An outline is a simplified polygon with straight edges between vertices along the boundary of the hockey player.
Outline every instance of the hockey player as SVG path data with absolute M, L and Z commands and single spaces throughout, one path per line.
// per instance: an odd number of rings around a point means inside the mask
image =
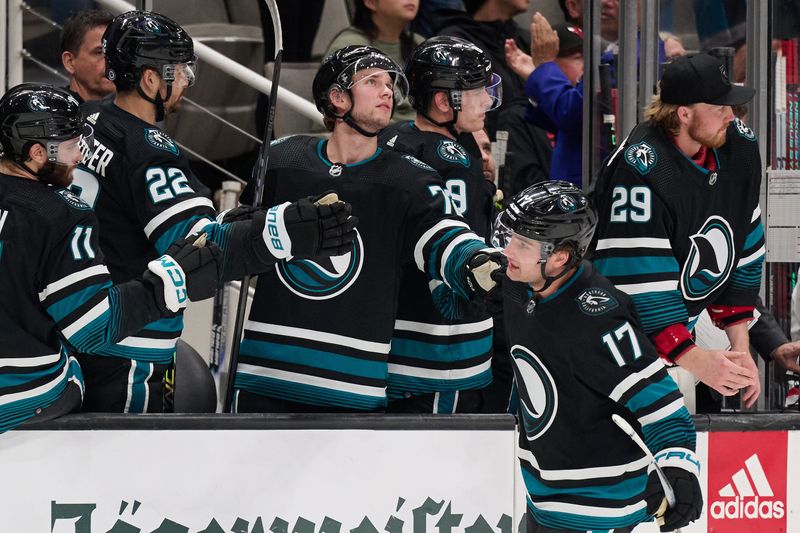
M 179 237 L 201 230 L 222 248 L 220 281 L 238 279 L 246 273 L 258 273 L 285 255 L 305 257 L 339 252 L 356 236 L 351 227 L 356 219 L 348 219 L 349 206 L 341 202 L 319 206 L 309 199 L 282 206 L 271 223 L 267 223 L 264 209 L 251 220 L 217 225 L 211 200 L 201 195 L 202 186 L 191 171 L 187 157 L 175 142 L 155 124 L 177 108 L 185 90 L 195 78 L 192 38 L 173 21 L 157 13 L 134 11 L 114 17 L 103 37 L 108 76 L 116 85 L 117 93 L 113 100 L 103 101 L 87 121 L 95 126 L 95 141 L 75 173 L 75 190 L 96 212 L 101 227 L 100 244 L 115 282 L 128 281 Z M 101 356 L 78 356 L 86 376 L 87 392 L 84 408 L 91 411 L 158 412 L 163 410 L 163 381 L 172 364 L 175 345 L 184 325 L 182 315 L 149 324 L 143 331 L 103 351 Z
M 744 104 L 752 98 L 755 90 L 731 85 L 721 60 L 705 54 L 680 57 L 665 67 L 660 84 L 660 92 L 646 110 L 647 120 L 636 127 L 604 165 L 598 177 L 594 196 L 599 212 L 598 237 L 595 258 L 595 268 L 632 297 L 641 318 L 643 328 L 666 361 L 680 365 L 716 391 L 728 397 L 744 389 L 744 405 L 753 406 L 760 392 L 759 374 L 750 353 L 747 321 L 751 320 L 761 281 L 765 247 L 759 202 L 761 167 L 757 141 L 752 130 L 733 116 L 731 105 Z M 706 308 L 715 324 L 725 331 L 731 343 L 730 351 L 701 349 L 695 345 L 691 332 L 699 314 Z
M 212 296 L 216 290 L 218 249 L 212 242 L 204 246 L 202 240 L 182 240 L 167 249 L 166 254 L 144 266 L 142 280 L 132 280 L 113 286 L 99 246 L 97 221 L 91 209 L 65 187 L 69 185 L 71 172 L 80 160 L 83 125 L 78 101 L 66 91 L 45 85 L 25 84 L 12 88 L 0 100 L 0 143 L 4 155 L 0 159 L 0 433 L 31 419 L 46 421 L 78 408 L 83 392 L 82 372 L 71 352 L 101 350 L 137 332 L 146 324 L 171 315 L 186 305 L 187 297 L 195 301 Z
M 516 195 L 498 218 L 496 237 L 508 260 L 507 279 L 503 283 L 504 314 L 519 400 L 518 413 L 520 432 L 518 456 L 527 493 L 528 533 L 597 530 L 627 531 L 659 512 L 663 531 L 671 531 L 699 518 L 703 505 L 698 475 L 700 466 L 695 451 L 696 432 L 679 390 L 641 329 L 631 300 L 582 259 L 595 230 L 596 216 L 582 191 L 566 181 L 539 183 Z M 613 413 L 623 417 L 639 433 L 674 490 L 675 506 L 660 508 L 665 495 L 654 466 L 640 448 L 612 420 Z
M 444 180 L 437 187 L 440 194 L 450 197 L 453 213 L 464 218 L 479 237 L 487 238 L 492 221 L 494 184 L 483 177 L 482 162 L 462 144 L 462 140 L 476 147 L 472 132 L 482 130 L 486 113 L 501 104 L 500 77 L 492 73 L 491 61 L 477 46 L 457 37 L 434 37 L 425 41 L 412 52 L 405 70 L 409 85 L 409 96 L 416 113 L 416 120 L 391 126 L 381 133 L 380 144 L 416 158 L 431 166 Z M 482 408 L 480 395 L 458 393 L 462 391 L 483 388 L 491 382 L 492 318 L 477 309 L 445 309 L 446 318 L 434 307 L 433 299 L 440 301 L 449 290 L 443 283 L 430 283 L 430 279 L 413 264 L 404 268 L 401 280 L 397 316 L 389 359 L 388 395 L 390 412 L 478 412 Z
M 400 68 L 384 54 L 369 46 L 348 46 L 329 55 L 322 63 L 313 82 L 313 97 L 332 135 L 329 140 L 299 135 L 275 141 L 270 154 L 270 169 L 267 175 L 268 203 L 330 189 L 347 196 L 360 220 L 358 237 L 347 254 L 327 259 L 281 261 L 272 272 L 260 276 L 242 346 L 233 407 L 239 412 L 306 412 L 383 411 L 386 407 L 387 358 L 391 344 L 400 271 L 404 265 L 414 265 L 431 278 L 445 283 L 461 300 L 494 287 L 490 274 L 499 267 L 500 254 L 492 250 L 453 212 L 450 197 L 441 193 L 442 180 L 431 167 L 409 155 L 378 148 L 377 134 L 388 125 L 395 104 L 406 95 L 407 82 Z

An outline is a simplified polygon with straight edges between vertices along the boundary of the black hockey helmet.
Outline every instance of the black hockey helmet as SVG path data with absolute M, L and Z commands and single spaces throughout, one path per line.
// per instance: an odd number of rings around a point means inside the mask
M 195 76 L 195 59 L 192 39 L 181 26 L 167 17 L 158 13 L 145 11 L 130 11 L 115 17 L 107 28 L 103 36 L 103 51 L 107 59 L 106 75 L 120 90 L 127 90 L 137 86 L 142 70 L 148 68 L 155 69 L 169 85 L 177 80 L 184 81 L 187 87 L 193 84 Z
M 456 111 L 460 110 L 460 91 L 481 88 L 486 88 L 492 100 L 491 109 L 498 107 L 502 101 L 502 88 L 500 76 L 493 73 L 491 61 L 484 51 L 472 43 L 457 37 L 437 36 L 428 39 L 414 49 L 406 65 L 405 73 L 410 86 L 409 99 L 415 109 L 422 112 L 426 111 L 431 96 L 434 92 L 443 90 L 449 92 L 451 105 Z
M 59 148 L 61 142 L 77 138 L 86 133 L 78 101 L 66 90 L 43 84 L 24 83 L 11 89 L 0 99 L 0 142 L 4 156 L 20 164 L 28 160 L 28 153 L 32 145 L 39 143 L 46 148 L 49 162 L 58 162 Z
M 555 248 L 566 245 L 572 245 L 573 255 L 578 260 L 582 259 L 591 241 L 597 222 L 597 216 L 585 193 L 574 185 L 565 181 L 545 181 L 531 186 L 514 196 L 504 211 L 498 216 L 495 231 L 499 246 L 505 247 L 512 233 L 546 244 L 542 252 L 551 253 Z
M 312 85 L 312 91 L 316 107 L 324 116 L 334 118 L 342 118 L 362 135 L 375 136 L 378 132 L 366 132 L 352 122 L 349 111 L 342 116 L 338 116 L 330 102 L 329 95 L 332 88 L 337 88 L 344 91 L 350 91 L 354 84 L 354 77 L 357 72 L 371 68 L 376 68 L 384 70 L 391 76 L 394 84 L 394 108 L 405 99 L 408 93 L 408 83 L 401 68 L 395 61 L 379 50 L 371 46 L 357 45 L 350 45 L 335 51 L 324 58 L 314 78 Z

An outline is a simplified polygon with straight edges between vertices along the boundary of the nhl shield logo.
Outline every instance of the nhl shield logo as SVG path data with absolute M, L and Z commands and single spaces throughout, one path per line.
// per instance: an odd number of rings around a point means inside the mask
M 470 165 L 470 161 L 466 151 L 461 145 L 451 140 L 443 140 L 439 142 L 437 150 L 437 155 L 442 159 L 448 162 L 460 164 L 468 169 Z
M 735 254 L 733 233 L 727 221 L 722 217 L 714 215 L 707 219 L 698 232 L 690 236 L 691 248 L 682 268 L 680 280 L 681 291 L 686 300 L 694 301 L 703 299 L 716 289 L 723 285 L 728 278 L 734 266 Z
M 179 153 L 179 149 L 176 143 L 166 134 L 157 128 L 149 128 L 145 130 L 145 138 L 148 144 L 158 149 L 172 153 L 177 156 Z
M 363 265 L 364 253 L 363 243 L 360 234 L 356 228 L 356 239 L 353 243 L 351 251 L 341 256 L 307 259 L 293 259 L 289 261 L 281 261 L 276 266 L 276 272 L 281 282 L 293 293 L 303 298 L 314 300 L 323 300 L 332 298 L 346 291 L 358 278 Z
M 579 309 L 584 313 L 591 316 L 596 316 L 605 313 L 618 307 L 618 302 L 609 292 L 601 288 L 593 287 L 584 290 L 576 299 Z
M 647 142 L 642 142 L 631 146 L 625 152 L 625 161 L 643 175 L 649 173 L 656 164 L 657 160 L 657 156 L 655 151 Z
M 558 408 L 558 395 L 554 380 L 546 367 L 536 355 L 522 345 L 515 345 L 511 350 L 515 380 L 518 389 L 520 418 L 527 440 L 534 441 L 547 431 L 552 424 L 556 416 Z

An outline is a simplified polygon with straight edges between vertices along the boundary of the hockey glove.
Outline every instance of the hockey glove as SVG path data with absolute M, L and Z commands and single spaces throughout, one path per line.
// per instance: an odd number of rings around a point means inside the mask
M 188 301 L 199 301 L 214 296 L 218 283 L 218 266 L 217 261 L 221 251 L 215 243 L 206 241 L 206 233 L 191 235 L 172 244 L 161 257 L 148 263 L 148 269 L 143 275 L 143 280 L 153 286 L 155 291 L 156 301 L 164 314 L 175 313 L 186 307 Z
M 257 213 L 264 210 L 264 208 L 259 208 L 245 205 L 241 205 L 235 208 L 226 210 L 219 213 L 216 218 L 217 223 L 222 224 L 228 224 L 240 221 L 252 220 Z
M 662 532 L 671 531 L 685 526 L 699 518 L 703 507 L 703 498 L 697 475 L 682 468 L 665 466 L 662 469 L 674 492 L 676 502 L 674 507 L 667 509 L 663 488 L 655 470 L 650 472 L 644 495 L 648 514 L 655 515 Z
M 468 262 L 467 269 L 467 284 L 473 296 L 481 297 L 485 297 L 493 290 L 499 287 L 499 282 L 504 275 L 507 264 L 507 260 L 501 252 L 494 249 L 486 249 L 478 252 L 472 256 Z
M 320 196 L 303 198 L 293 203 L 285 203 L 256 214 L 253 219 L 254 229 L 258 230 L 269 253 L 276 259 L 317 257 L 342 255 L 352 250 L 352 243 L 356 238 L 355 228 L 358 222 L 357 217 L 351 216 L 352 208 L 350 204 L 339 200 L 335 192 L 329 192 Z

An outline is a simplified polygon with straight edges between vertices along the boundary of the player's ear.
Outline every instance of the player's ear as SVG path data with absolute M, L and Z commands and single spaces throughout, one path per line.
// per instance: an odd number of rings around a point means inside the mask
M 75 69 L 73 63 L 73 54 L 69 51 L 64 51 L 61 55 L 62 66 L 66 70 L 68 74 L 73 75 L 75 74 Z
M 443 91 L 436 91 L 433 96 L 432 103 L 436 110 L 445 113 L 451 109 L 448 97 L 447 92 Z
M 344 90 L 336 84 L 329 89 L 329 101 L 337 111 L 337 114 L 341 115 L 345 113 L 349 106 L 349 98 Z
M 677 106 L 676 113 L 679 120 L 681 124 L 688 124 L 691 116 L 691 111 L 690 107 L 686 106 Z

